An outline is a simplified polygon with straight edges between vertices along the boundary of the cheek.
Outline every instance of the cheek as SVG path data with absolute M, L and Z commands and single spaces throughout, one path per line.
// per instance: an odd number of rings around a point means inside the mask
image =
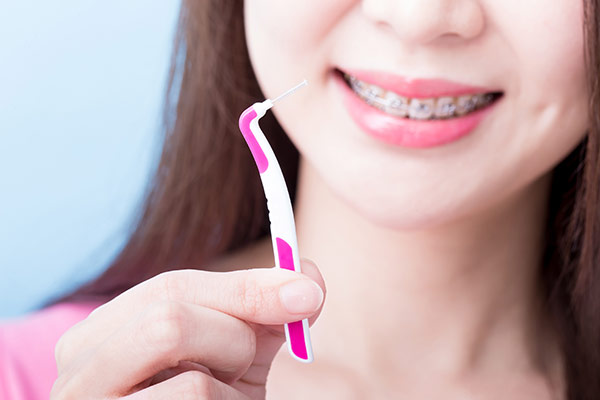
M 540 0 L 521 6 L 514 5 L 512 10 L 522 10 L 519 14 L 501 14 L 507 10 L 495 2 L 493 13 L 503 18 L 498 30 L 505 33 L 506 42 L 512 45 L 513 76 L 517 77 L 507 91 L 513 98 L 507 105 L 508 129 L 519 134 L 507 133 L 507 140 L 501 142 L 501 136 L 496 136 L 498 146 L 505 148 L 507 153 L 514 156 L 508 160 L 514 170 L 524 167 L 538 175 L 550 169 L 572 150 L 582 139 L 588 124 L 587 98 L 584 53 L 582 2 L 559 0 L 550 7 Z M 538 14 L 535 19 L 526 17 Z
M 320 83 L 330 55 L 329 31 L 334 28 L 338 20 L 356 1 L 352 0 L 330 0 L 326 2 L 319 0 L 305 0 L 292 2 L 276 0 L 245 0 L 244 5 L 244 15 L 247 44 L 251 61 L 258 81 L 266 97 L 273 97 L 305 78 L 310 82 Z M 313 89 L 319 85 L 311 85 Z
M 299 90 L 271 110 L 294 144 L 304 156 L 316 155 L 320 146 L 320 136 L 318 132 L 331 117 L 327 109 L 330 94 L 326 84 L 331 66 L 332 49 L 339 44 L 333 41 L 331 30 L 335 30 L 341 17 L 357 4 L 355 0 L 330 0 L 326 2 L 319 0 L 305 0 L 294 2 L 274 0 L 245 0 L 244 5 L 244 17 L 247 46 L 254 72 L 265 98 L 274 98 L 304 79 L 309 80 L 307 88 Z
M 290 53 L 289 49 L 300 49 L 313 33 L 308 24 L 310 20 L 306 15 L 309 10 L 310 4 L 315 2 L 310 0 L 301 2 L 285 2 L 269 0 L 246 0 L 244 4 L 245 26 L 249 46 L 261 52 L 276 54 L 283 50 L 287 50 L 284 54 Z
M 269 36 L 269 40 L 266 44 L 283 44 L 287 47 L 298 48 L 319 43 L 329 30 L 333 28 L 337 20 L 356 3 L 356 0 L 329 0 L 325 2 L 320 0 L 284 1 L 278 0 L 244 0 L 244 11 L 246 22 L 252 24 L 252 30 L 259 29 L 263 31 Z

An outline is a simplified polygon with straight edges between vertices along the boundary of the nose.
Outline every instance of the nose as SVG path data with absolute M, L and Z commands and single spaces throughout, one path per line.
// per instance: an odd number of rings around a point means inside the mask
M 443 41 L 472 39 L 480 35 L 485 26 L 484 12 L 479 0 L 362 0 L 362 12 L 377 24 L 387 26 L 392 29 L 407 46 L 433 44 Z

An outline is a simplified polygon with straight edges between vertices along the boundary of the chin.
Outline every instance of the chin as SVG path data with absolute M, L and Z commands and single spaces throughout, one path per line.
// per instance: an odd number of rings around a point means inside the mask
M 374 198 L 373 196 L 357 198 L 356 194 L 343 199 L 343 201 L 355 212 L 359 214 L 372 225 L 383 228 L 396 231 L 415 231 L 433 228 L 443 225 L 459 218 L 461 214 L 448 203 L 443 204 L 431 202 L 427 203 L 415 198 L 411 199 L 404 198 L 395 200 L 388 196 L 383 198 Z

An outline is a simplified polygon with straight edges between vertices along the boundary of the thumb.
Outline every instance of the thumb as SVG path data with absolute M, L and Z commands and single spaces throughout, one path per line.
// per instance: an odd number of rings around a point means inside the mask
M 256 332 L 257 338 L 256 356 L 255 360 L 259 363 L 270 364 L 275 355 L 281 346 L 285 341 L 285 333 L 283 325 L 261 325 L 251 323 Z M 326 288 L 324 280 L 316 264 L 312 261 L 303 257 L 300 261 L 302 274 L 307 276 L 317 283 L 321 288 L 323 292 L 323 300 L 320 307 L 308 319 L 310 327 L 314 323 L 319 316 L 322 310 L 326 296 Z
M 309 277 L 319 285 L 323 292 L 324 297 L 320 307 L 309 319 L 310 326 L 317 319 L 321 312 L 325 299 L 327 292 L 325 282 L 322 275 L 315 262 L 309 259 L 305 258 L 301 258 L 300 261 L 301 269 L 301 273 Z
M 257 394 L 256 390 L 263 391 L 271 364 L 275 356 L 281 347 L 285 342 L 285 333 L 283 325 L 265 325 L 249 322 L 250 326 L 254 329 L 256 336 L 256 354 L 253 362 L 246 372 L 233 386 L 247 394 Z M 309 326 L 312 326 L 321 313 L 326 296 L 326 288 L 324 280 L 316 264 L 309 259 L 301 258 L 300 262 L 302 274 L 306 275 L 317 283 L 323 291 L 324 297 L 320 307 L 309 319 Z M 251 398 L 260 398 L 260 394 L 258 397 L 251 396 Z

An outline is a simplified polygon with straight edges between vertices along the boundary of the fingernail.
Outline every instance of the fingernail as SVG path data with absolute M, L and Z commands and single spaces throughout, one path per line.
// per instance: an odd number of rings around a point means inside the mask
M 324 295 L 322 290 L 314 281 L 308 280 L 297 280 L 282 286 L 279 291 L 280 300 L 287 311 L 293 314 L 302 314 L 314 312 L 318 310 L 323 300 Z

